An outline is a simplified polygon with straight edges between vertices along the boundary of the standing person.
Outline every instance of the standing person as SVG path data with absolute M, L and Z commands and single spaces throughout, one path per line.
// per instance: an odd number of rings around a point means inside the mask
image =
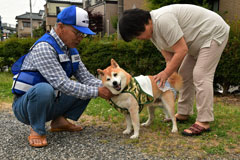
M 76 48 L 83 38 L 85 34 L 93 35 L 94 34 L 88 27 L 89 24 L 88 13 L 84 10 L 75 6 L 71 6 L 66 8 L 58 14 L 56 27 L 39 39 L 32 47 L 21 64 L 21 61 L 17 61 L 21 67 L 16 69 L 22 69 L 19 73 L 14 76 L 12 92 L 16 95 L 13 104 L 13 111 L 18 120 L 26 124 L 31 126 L 29 139 L 29 144 L 34 147 L 42 147 L 47 145 L 45 122 L 52 120 L 50 126 L 52 132 L 65 131 L 81 131 L 82 127 L 71 123 L 66 119 L 71 119 L 77 121 L 87 106 L 91 98 L 100 97 L 107 99 L 111 98 L 112 94 L 107 88 L 103 87 L 101 81 L 95 78 L 86 68 L 82 62 Z M 70 80 L 71 76 L 75 77 L 78 81 Z M 15 69 L 18 65 L 13 65 L 13 73 Z
M 176 4 L 163 7 L 150 12 L 139 9 L 133 9 L 125 11 L 119 23 L 120 33 L 122 37 L 125 41 L 129 41 L 135 38 L 142 40 L 146 40 L 150 39 L 164 57 L 167 64 L 165 69 L 156 75 L 154 76 L 155 82 L 160 81 L 159 87 L 164 85 L 169 76 L 174 72 L 178 70 L 179 74 L 183 77 L 183 87 L 180 91 L 178 102 L 178 111 L 175 117 L 179 120 L 187 120 L 193 112 L 193 103 L 196 96 L 197 117 L 196 122 L 189 128 L 184 130 L 181 134 L 188 136 L 199 135 L 204 132 L 210 131 L 210 122 L 214 121 L 213 106 L 213 82 L 214 74 L 222 53 L 227 43 L 230 28 L 218 14 L 209 10 L 198 6 L 186 4 Z

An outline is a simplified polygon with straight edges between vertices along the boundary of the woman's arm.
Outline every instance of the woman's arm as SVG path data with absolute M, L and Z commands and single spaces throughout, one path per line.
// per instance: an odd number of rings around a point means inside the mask
M 188 48 L 186 43 L 183 37 L 182 36 L 172 47 L 174 53 L 170 53 L 170 52 L 163 51 L 162 54 L 164 57 L 167 63 L 167 65 L 165 69 L 156 75 L 154 77 L 155 82 L 159 81 L 160 79 L 159 87 L 163 86 L 164 88 L 164 85 L 169 76 L 175 71 L 176 71 L 181 64 L 184 58 L 188 51 Z

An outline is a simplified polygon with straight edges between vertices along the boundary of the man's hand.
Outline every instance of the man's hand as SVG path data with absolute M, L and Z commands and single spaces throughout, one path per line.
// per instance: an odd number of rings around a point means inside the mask
M 110 90 L 105 87 L 99 87 L 98 90 L 98 96 L 102 98 L 107 99 L 107 100 L 113 97 L 115 95 L 112 94 Z
M 162 87 L 166 86 L 165 85 L 165 83 L 168 78 L 168 76 L 165 71 L 163 71 L 159 73 L 158 74 L 153 76 L 155 82 L 157 83 L 157 81 L 161 81 L 160 82 L 158 85 L 159 88 Z

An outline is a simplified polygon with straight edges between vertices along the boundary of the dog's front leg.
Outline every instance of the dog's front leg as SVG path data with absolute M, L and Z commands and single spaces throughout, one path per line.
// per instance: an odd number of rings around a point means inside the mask
M 139 134 L 140 127 L 139 114 L 139 108 L 138 104 L 136 108 L 136 106 L 130 108 L 129 110 L 130 114 L 133 127 L 134 131 L 134 134 L 129 138 L 133 139 L 138 138 Z
M 124 114 L 125 116 L 127 126 L 126 130 L 123 131 L 123 134 L 130 134 L 132 130 L 132 126 L 130 114 Z

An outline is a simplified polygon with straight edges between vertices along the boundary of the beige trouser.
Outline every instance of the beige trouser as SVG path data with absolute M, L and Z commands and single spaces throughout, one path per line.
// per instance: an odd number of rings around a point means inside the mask
M 178 114 L 185 115 L 189 115 L 193 114 L 193 106 L 195 96 L 196 98 L 196 105 L 198 113 L 196 121 L 203 122 L 210 122 L 214 120 L 213 109 L 213 82 L 214 74 L 222 53 L 228 41 L 228 36 L 225 41 L 219 46 L 216 41 L 212 40 L 210 48 L 201 48 L 197 59 L 192 56 L 188 54 L 185 57 L 179 69 L 179 73 L 183 78 L 183 88 L 179 91 L 178 108 Z

